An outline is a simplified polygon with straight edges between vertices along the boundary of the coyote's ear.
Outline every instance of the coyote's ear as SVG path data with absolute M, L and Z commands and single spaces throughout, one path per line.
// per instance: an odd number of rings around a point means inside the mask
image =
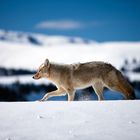
M 49 67 L 50 65 L 50 63 L 48 59 L 46 59 L 44 63 L 45 66 Z

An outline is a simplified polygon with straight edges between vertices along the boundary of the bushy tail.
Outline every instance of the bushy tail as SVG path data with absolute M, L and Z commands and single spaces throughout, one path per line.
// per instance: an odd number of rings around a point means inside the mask
M 136 98 L 136 96 L 134 90 L 133 91 L 131 94 L 131 98 L 129 99 L 135 100 Z
M 132 100 L 136 99 L 135 93 L 133 88 L 129 83 L 126 78 L 122 75 L 120 71 L 117 71 L 119 77 L 119 81 L 123 90 L 125 94 L 127 99 L 131 99 Z

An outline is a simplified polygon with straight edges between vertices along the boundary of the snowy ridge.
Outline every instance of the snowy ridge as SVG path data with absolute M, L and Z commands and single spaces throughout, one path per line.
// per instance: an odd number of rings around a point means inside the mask
M 63 101 L 55 102 L 51 101 L 45 102 L 15 102 L 11 103 L 1 102 L 0 105 L 1 110 L 0 111 L 0 139 L 3 140 L 46 140 L 61 140 L 65 138 L 65 140 L 73 140 L 77 139 L 82 140 L 126 140 L 140 140 L 139 130 L 140 132 L 140 116 L 139 118 L 140 110 L 140 101 L 136 100 L 134 101 L 87 101 L 75 102 L 77 101 L 69 102 L 61 102 Z
M 87 40 L 77 37 L 73 37 L 57 36 L 49 36 L 40 34 L 26 33 L 22 32 L 8 31 L 4 30 L 0 30 L 0 40 L 5 42 L 14 43 L 27 44 L 41 46 L 51 46 L 55 45 L 70 44 L 87 44 L 93 43 L 95 42 L 91 40 Z

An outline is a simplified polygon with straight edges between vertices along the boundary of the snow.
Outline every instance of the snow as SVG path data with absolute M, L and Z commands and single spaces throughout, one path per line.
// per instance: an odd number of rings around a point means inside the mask
M 140 54 L 139 56 L 140 48 L 140 43 L 111 43 L 113 42 L 104 43 L 90 44 L 85 45 L 85 44 L 78 45 L 76 44 L 72 44 L 62 45 L 60 46 L 58 45 L 42 47 L 36 47 L 33 45 L 29 45 L 13 43 L 6 42 L 0 41 L 0 67 L 11 68 L 19 69 L 20 68 L 24 69 L 37 70 L 41 63 L 43 63 L 46 58 L 49 58 L 51 62 L 52 61 L 60 63 L 67 63 L 67 64 L 80 62 L 97 61 L 104 61 L 110 63 L 120 69 L 124 63 L 125 59 L 132 61 L 133 57 L 140 61 Z M 7 83 L 14 80 L 16 81 L 18 80 L 22 82 L 22 83 L 27 82 L 34 82 L 31 75 L 27 76 L 5 77 L 1 77 L 0 82 L 1 83 Z M 128 73 L 127 76 L 129 77 L 130 81 L 139 81 L 140 79 L 140 74 L 138 73 Z M 46 82 L 43 79 L 42 83 Z
M 38 34 L 34 34 L 18 32 L 7 31 L 7 32 L 0 30 L 0 63 L 0 67 L 9 68 L 20 69 L 37 70 L 41 63 L 43 63 L 46 58 L 47 58 L 51 61 L 57 62 L 60 63 L 67 63 L 67 64 L 80 62 L 97 61 L 103 61 L 109 63 L 110 63 L 119 69 L 124 65 L 124 61 L 127 60 L 131 62 L 134 59 L 140 61 L 140 54 L 139 56 L 140 48 L 140 42 L 106 42 L 100 43 L 93 41 L 89 41 L 89 43 L 85 43 L 84 39 L 79 38 L 75 37 L 72 38 L 63 36 L 47 36 Z M 3 77 L 0 79 L 0 83 L 10 83 L 10 82 L 15 80 L 16 81 L 18 80 L 22 82 L 22 83 L 27 82 L 32 82 L 31 77 L 27 76 L 20 76 L 18 77 Z M 131 81 L 140 81 L 140 74 L 138 73 L 127 73 L 128 76 Z M 37 41 L 41 43 L 43 45 L 36 44 L 29 42 L 28 37 L 30 36 L 34 37 Z M 133 67 L 133 65 L 129 66 L 129 64 L 126 68 L 131 70 Z M 44 83 L 44 79 L 43 81 L 40 81 L 40 83 Z M 5 38 L 5 40 L 2 40 L 1 38 Z
M 5 84 L 3 85 L 10 84 L 11 84 L 15 82 L 20 82 L 22 84 L 29 84 L 33 83 L 37 85 L 42 84 L 48 84 L 51 82 L 49 81 L 48 80 L 44 78 L 43 80 L 43 78 L 40 80 L 35 80 L 31 77 L 34 75 L 21 75 L 23 76 L 19 75 L 21 76 L 1 76 L 0 79 L 0 84 Z
M 139 118 L 140 110 L 140 101 L 136 100 L 132 101 L 89 101 L 69 102 L 63 101 L 55 102 L 57 101 L 39 102 L 0 102 L 0 140 L 64 140 L 72 140 L 76 139 L 83 140 L 132 140 L 139 140 L 140 138 L 139 134 L 140 130 L 140 116 Z M 48 36 L 37 34 L 7 31 L 0 30 L 0 67 L 20 69 L 18 68 L 25 69 L 36 70 L 41 63 L 47 58 L 51 61 L 70 64 L 70 63 L 94 61 L 104 61 L 112 64 L 120 69 L 126 59 L 132 61 L 133 58 L 140 61 L 140 42 L 110 42 L 100 43 L 90 40 L 86 40 L 76 37 L 71 38 L 63 36 Z M 22 76 L 0 76 L 0 84 L 10 84 L 16 81 L 22 83 L 48 84 L 50 82 L 45 79 L 37 80 L 33 80 L 31 75 L 26 75 Z M 140 81 L 140 74 L 129 71 L 125 74 L 129 77 L 130 81 Z
M 46 59 L 44 58 L 49 58 L 51 62 L 52 61 L 62 63 L 74 63 L 78 62 L 97 61 L 103 61 L 114 64 L 117 68 L 120 68 L 124 62 L 125 59 L 139 58 L 140 47 L 140 43 L 132 43 L 127 43 L 122 45 L 121 43 L 97 43 L 96 45 L 90 44 L 85 45 L 85 44 L 78 45 L 76 44 L 71 44 L 63 45 L 63 44 L 60 46 L 58 45 L 42 47 L 36 47 L 33 45 L 28 45 L 12 43 L 11 44 L 7 42 L 0 41 L 0 53 L 1 51 L 0 60 L 0 66 L 6 67 L 9 68 L 17 68 L 34 69 L 38 68 L 38 66 Z
M 62 36 L 58 35 L 60 36 L 55 35 L 51 36 L 40 34 L 27 33 L 23 32 L 10 31 L 0 30 L 0 40 L 5 41 L 3 42 L 14 43 L 18 43 L 20 46 L 20 44 L 29 45 L 47 46 L 50 45 L 48 46 L 67 44 L 74 44 L 72 43 L 81 44 L 94 43 L 95 41 L 90 40 L 86 40 L 79 37 L 72 37 Z
M 128 78 L 129 76 L 129 80 L 132 82 L 136 81 L 140 81 L 140 73 L 132 72 L 127 72 L 126 74 Z
M 14 103 L 2 102 L 0 104 L 0 139 L 3 140 L 32 140 L 30 139 L 37 140 L 63 140 L 61 139 L 70 140 L 76 139 L 83 140 L 119 140 L 139 140 L 140 138 L 139 131 L 140 133 L 140 116 L 139 118 L 140 110 L 140 101 L 136 100 L 132 101 L 89 101 L 69 102 L 61 101 L 57 102 L 53 101 L 43 102 L 12 102 Z
M 87 41 L 88 43 L 83 39 L 77 37 L 69 38 L 71 37 L 61 36 L 48 36 L 37 34 L 26 33 L 18 32 L 7 31 L 0 30 L 0 65 L 2 67 L 19 69 L 17 68 L 28 69 L 37 69 L 40 64 L 47 58 L 49 58 L 51 62 L 52 61 L 62 63 L 75 63 L 79 62 L 96 61 L 104 61 L 112 64 L 118 68 L 120 68 L 123 64 L 125 59 L 130 60 L 134 58 L 138 60 L 140 60 L 140 54 L 139 56 L 140 48 L 140 42 L 106 42 L 100 43 L 90 40 Z M 30 36 L 37 40 L 36 42 L 40 42 L 40 44 L 31 43 L 28 39 Z

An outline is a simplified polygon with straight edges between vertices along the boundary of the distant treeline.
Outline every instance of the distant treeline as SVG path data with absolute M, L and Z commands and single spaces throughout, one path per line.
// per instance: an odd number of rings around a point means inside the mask
M 0 101 L 27 101 L 27 100 L 26 96 L 32 93 L 40 94 L 38 93 L 42 92 L 44 93 L 49 92 L 57 89 L 56 88 L 54 85 L 50 84 L 51 85 L 47 85 L 41 84 L 43 85 L 27 84 L 22 84 L 18 82 L 15 82 L 15 83 L 7 85 L 0 85 Z
M 140 66 L 137 67 L 132 69 L 131 71 L 133 72 L 140 73 Z M 126 72 L 129 70 L 124 66 L 121 68 L 121 71 Z
M 15 82 L 15 83 L 7 85 L 0 85 L 0 101 L 10 101 L 8 102 L 13 101 L 31 101 L 26 97 L 33 93 L 34 94 L 36 94 L 36 96 L 40 97 L 41 92 L 43 95 L 42 94 L 42 98 L 44 94 L 55 90 L 58 89 L 52 84 L 47 85 L 41 84 L 42 85 L 28 84 L 22 84 L 18 82 Z M 93 92 L 92 86 L 88 88 L 84 89 L 81 95 L 78 91 L 76 95 L 75 96 L 75 100 L 79 100 L 82 97 L 88 97 L 92 95 L 91 92 Z
M 128 71 L 140 73 L 140 60 L 135 60 L 137 59 L 133 58 L 132 61 L 128 61 L 127 59 L 125 60 L 123 66 L 121 67 L 121 71 L 125 72 L 129 72 Z
M 0 76 L 8 76 L 21 75 L 33 74 L 36 72 L 34 71 L 33 71 L 25 69 L 11 69 L 13 68 L 9 69 L 2 67 L 0 67 Z

